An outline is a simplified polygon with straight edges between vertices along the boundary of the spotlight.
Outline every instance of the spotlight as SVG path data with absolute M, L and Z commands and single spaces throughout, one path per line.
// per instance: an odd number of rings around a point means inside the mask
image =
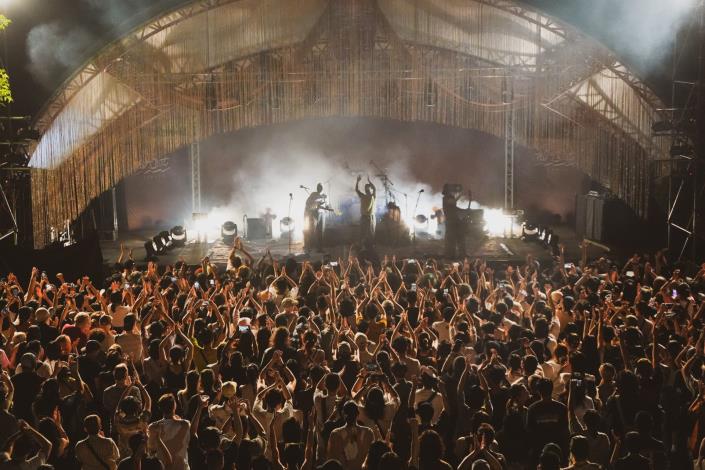
M 236 237 L 237 237 L 238 231 L 237 225 L 231 221 L 226 221 L 221 228 L 221 235 L 224 243 L 228 245 L 233 244 Z
M 170 232 L 172 241 L 172 247 L 182 247 L 186 245 L 187 237 L 186 231 L 183 226 L 177 225 L 172 228 Z
M 484 228 L 488 235 L 492 237 L 503 237 L 511 233 L 512 223 L 512 216 L 504 213 L 503 209 L 486 209 L 483 214 L 484 220 Z
M 526 241 L 530 241 L 537 240 L 539 236 L 539 230 L 538 226 L 533 224 L 529 222 L 523 222 L 522 225 L 522 238 Z
M 163 254 L 171 247 L 172 243 L 170 232 L 166 231 L 162 231 L 155 236 L 153 240 L 157 249 L 157 254 Z
M 148 261 L 156 259 L 159 250 L 157 245 L 154 240 L 155 239 L 150 239 L 144 243 L 144 245 L 146 253 L 146 260 Z
M 425 215 L 421 214 L 418 214 L 414 219 L 416 225 L 419 226 L 423 226 L 427 225 L 428 221 L 428 219 Z

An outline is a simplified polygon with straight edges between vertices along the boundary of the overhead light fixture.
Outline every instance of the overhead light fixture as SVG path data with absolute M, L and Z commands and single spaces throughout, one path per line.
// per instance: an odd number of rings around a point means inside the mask
M 237 225 L 231 221 L 226 221 L 221 228 L 221 236 L 225 244 L 229 245 L 233 244 L 236 237 L 237 237 L 238 231 Z

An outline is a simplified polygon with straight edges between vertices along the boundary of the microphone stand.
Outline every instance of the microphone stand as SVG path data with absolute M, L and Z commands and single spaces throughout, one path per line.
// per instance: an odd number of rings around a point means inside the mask
M 292 203 L 293 199 L 293 193 L 289 193 L 289 203 L 288 208 L 287 217 L 290 222 L 291 226 L 288 231 L 288 252 L 289 256 L 291 254 L 292 236 L 293 226 L 294 228 L 293 222 L 290 216 Z
M 416 202 L 414 208 L 414 212 L 412 215 L 413 232 L 412 245 L 415 253 L 416 249 L 416 214 L 421 194 L 424 192 L 421 189 L 418 193 Z

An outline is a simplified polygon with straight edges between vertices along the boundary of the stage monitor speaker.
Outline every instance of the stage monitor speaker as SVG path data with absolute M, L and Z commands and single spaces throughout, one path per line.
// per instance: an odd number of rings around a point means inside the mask
M 258 240 L 265 239 L 266 237 L 265 222 L 263 218 L 247 218 L 247 239 L 252 240 Z
M 604 221 L 605 215 L 605 198 L 595 193 L 590 193 L 586 195 L 579 195 L 576 200 L 576 232 L 578 236 L 583 236 L 591 240 L 601 242 L 605 241 Z

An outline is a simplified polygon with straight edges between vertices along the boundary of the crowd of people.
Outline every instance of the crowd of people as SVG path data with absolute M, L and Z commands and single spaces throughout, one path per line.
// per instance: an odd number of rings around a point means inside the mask
M 121 256 L 110 278 L 68 280 L 60 273 L 47 274 L 35 268 L 28 283 L 7 272 L 0 284 L 0 452 L 0 469 L 173 470 L 196 469 L 459 470 L 542 469 L 705 469 L 705 266 L 697 273 L 680 272 L 661 251 L 654 256 L 633 256 L 625 264 L 606 259 L 565 261 L 563 254 L 543 263 L 530 256 L 520 265 L 491 267 L 481 260 L 399 259 L 390 256 L 373 263 L 350 254 L 349 259 L 301 263 L 292 258 L 276 261 L 269 253 L 256 261 L 237 238 L 227 266 L 219 269 L 206 258 L 200 265 L 141 265 Z

